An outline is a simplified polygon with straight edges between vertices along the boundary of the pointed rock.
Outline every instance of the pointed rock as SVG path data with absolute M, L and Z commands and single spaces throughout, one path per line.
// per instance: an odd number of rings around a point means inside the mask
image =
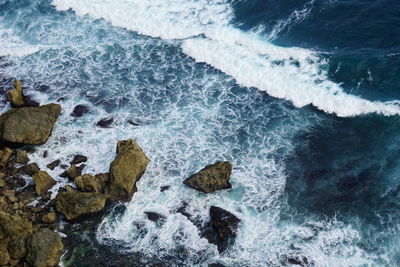
M 47 172 L 43 171 L 38 171 L 33 175 L 33 179 L 35 184 L 35 190 L 38 195 L 42 195 L 48 191 L 50 189 L 56 184 L 56 182 Z

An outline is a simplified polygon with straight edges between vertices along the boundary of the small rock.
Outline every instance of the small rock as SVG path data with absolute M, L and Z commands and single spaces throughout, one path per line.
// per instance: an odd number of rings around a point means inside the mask
M 70 180 L 74 180 L 74 179 L 82 174 L 82 172 L 86 165 L 83 164 L 78 167 L 76 165 L 72 165 L 69 169 L 62 173 L 60 176 L 64 178 L 69 178 Z
M 24 106 L 25 103 L 24 102 L 23 87 L 21 81 L 17 80 L 14 83 L 14 88 L 16 89 L 9 90 L 7 93 L 7 97 L 13 108 L 14 107 L 20 107 Z
M 14 190 L 4 190 L 0 193 L 4 196 L 7 197 L 13 197 L 15 196 L 15 192 L 17 191 Z
M 76 117 L 81 117 L 85 114 L 89 112 L 89 108 L 87 106 L 83 105 L 76 105 L 72 113 L 71 112 L 71 116 Z
M 61 163 L 60 159 L 58 159 L 48 164 L 47 167 L 48 168 L 51 170 L 54 170 L 58 165 L 59 167 L 60 161 Z
M 41 195 L 45 193 L 50 189 L 56 184 L 56 182 L 47 172 L 43 171 L 38 171 L 33 175 L 33 179 L 35 184 L 35 190 L 38 195 Z
M 37 164 L 35 163 L 31 163 L 29 164 L 24 167 L 21 168 L 23 168 L 23 172 L 28 175 L 31 176 L 33 176 L 36 172 L 40 170 Z
M 46 85 L 41 85 L 37 87 L 36 90 L 42 92 L 47 92 L 50 88 L 50 86 Z
M 99 127 L 106 128 L 110 126 L 114 121 L 114 118 L 112 117 L 108 117 L 104 118 L 97 122 L 96 125 Z
M 0 178 L 0 188 L 4 188 L 6 185 L 6 183 L 3 178 Z
M 128 120 L 128 123 L 134 126 L 138 126 L 141 124 L 132 120 Z
M 10 148 L 6 147 L 5 147 L 0 150 L 0 166 L 3 167 L 7 166 L 7 164 L 12 155 L 13 152 Z
M 24 96 L 24 107 L 39 107 L 40 105 L 41 104 L 36 101 L 30 96 Z
M 15 162 L 21 164 L 27 164 L 30 160 L 26 151 L 22 150 L 18 150 L 20 151 L 17 151 L 16 155 Z
M 44 151 L 43 156 L 43 158 L 47 158 L 48 156 L 48 151 L 46 151 L 48 150 Z
M 61 164 L 60 167 L 60 168 L 65 169 L 69 168 L 67 167 L 69 166 L 65 164 Z
M 79 164 L 87 161 L 87 157 L 82 155 L 75 155 L 72 161 L 71 160 L 71 164 Z
M 6 265 L 10 262 L 11 258 L 7 249 L 9 241 L 10 240 L 0 240 L 0 265 L 2 266 Z
M 164 216 L 159 214 L 155 212 L 144 212 L 147 216 L 147 217 L 150 221 L 157 222 L 160 220 L 165 219 L 165 217 Z
M 32 236 L 28 238 L 27 243 L 27 248 L 28 252 L 26 258 L 27 262 L 32 266 L 43 267 L 58 266 L 63 249 L 63 244 L 62 244 L 60 236 L 56 233 L 49 229 L 43 228 L 35 232 Z
M 55 223 L 57 221 L 57 217 L 56 213 L 52 212 L 50 212 L 46 214 L 42 217 L 41 221 L 44 223 L 49 224 Z
M 161 186 L 160 191 L 163 192 L 170 189 L 170 186 L 168 185 L 164 186 Z
M 228 162 L 217 162 L 217 163 L 207 166 L 195 174 L 186 179 L 183 183 L 188 186 L 192 188 L 207 194 L 223 189 L 229 189 L 232 187 L 229 181 L 232 169 L 232 165 Z

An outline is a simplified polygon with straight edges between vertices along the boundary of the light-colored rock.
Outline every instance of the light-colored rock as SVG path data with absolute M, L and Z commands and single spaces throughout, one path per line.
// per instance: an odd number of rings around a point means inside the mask
M 25 144 L 38 145 L 45 143 L 51 134 L 53 127 L 61 112 L 61 106 L 57 104 L 50 104 L 39 107 L 26 107 L 10 110 L 0 116 L 0 139 L 6 142 Z
M 232 170 L 232 165 L 228 162 L 217 162 L 217 163 L 207 166 L 195 174 L 186 179 L 183 183 L 188 186 L 204 193 L 211 193 L 223 189 L 229 189 L 232 187 L 229 181 Z
M 52 212 L 50 212 L 46 214 L 42 217 L 42 222 L 44 223 L 51 224 L 56 222 L 57 221 L 57 217 L 56 213 Z
M 9 101 L 13 107 L 20 107 L 24 105 L 26 103 L 24 102 L 23 87 L 21 81 L 17 80 L 14 83 L 14 88 L 16 89 L 9 90 L 7 93 L 7 97 Z
M 7 237 L 14 239 L 18 238 L 22 236 L 26 236 L 32 233 L 33 229 L 32 225 L 29 221 L 25 220 L 22 219 L 17 216 L 13 216 L 4 212 L 0 212 L 0 231 Z
M 141 177 L 145 171 L 150 160 L 148 158 L 144 153 L 136 141 L 130 139 L 123 141 L 119 141 L 117 145 L 117 154 L 110 166 L 110 184 L 108 193 L 111 195 L 113 201 L 121 200 L 124 201 L 129 201 L 137 190 L 136 185 L 137 182 Z
M 10 148 L 6 147 L 3 147 L 0 151 L 0 166 L 2 167 L 6 166 L 8 162 L 11 157 L 13 152 Z
M 27 164 L 30 160 L 26 151 L 24 150 L 20 150 L 16 152 L 15 162 L 21 164 Z

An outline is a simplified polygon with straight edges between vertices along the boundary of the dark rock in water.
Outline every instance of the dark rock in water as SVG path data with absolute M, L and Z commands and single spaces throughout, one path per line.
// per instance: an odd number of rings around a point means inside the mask
M 65 98 L 63 97 L 61 97 L 57 99 L 57 102 L 61 102 L 65 100 Z
M 50 86 L 46 85 L 40 85 L 35 89 L 38 91 L 42 92 L 46 92 L 50 90 Z
M 76 105 L 72 113 L 71 112 L 71 116 L 76 117 L 81 117 L 85 114 L 89 112 L 89 108 L 87 106 L 83 105 Z
M 307 258 L 308 257 L 296 255 L 290 255 L 292 256 L 288 256 L 287 261 L 289 264 L 303 266 L 310 266 L 310 264 Z
M 82 155 L 75 155 L 72 161 L 71 160 L 71 164 L 79 164 L 87 161 L 87 157 Z
M 61 112 L 61 106 L 57 104 L 49 104 L 39 107 L 26 107 L 10 110 L 0 116 L 0 139 L 6 142 L 13 143 L 37 145 L 45 143 L 49 137 L 53 129 L 53 127 Z
M 108 191 L 113 201 L 129 201 L 137 190 L 136 184 L 146 170 L 147 166 L 150 161 L 136 141 L 129 139 L 130 140 L 119 141 L 117 145 L 117 154 L 114 160 L 110 165 L 110 184 Z
M 57 266 L 60 260 L 61 255 L 63 250 L 63 245 L 60 236 L 56 233 L 46 228 L 40 229 L 27 239 L 27 248 L 28 252 L 26 258 L 27 262 L 32 266 L 44 267 L 49 266 Z
M 47 158 L 48 156 L 48 151 L 46 151 L 48 150 L 44 151 L 43 156 L 43 158 Z
M 31 163 L 21 168 L 24 173 L 30 176 L 34 175 L 36 172 L 40 170 L 40 169 L 36 163 Z
M 186 202 L 182 202 L 182 205 L 178 208 L 176 212 L 179 213 L 180 213 L 184 216 L 188 218 L 190 220 L 192 220 L 192 215 L 188 213 L 186 209 L 187 209 L 188 203 Z
M 56 207 L 57 211 L 62 213 L 68 220 L 72 220 L 86 214 L 92 214 L 102 210 L 105 206 L 106 202 L 109 197 L 108 195 L 97 193 L 85 193 L 75 191 L 77 192 L 62 192 L 57 195 L 56 200 Z
M 79 166 L 73 165 L 67 170 L 60 175 L 60 177 L 67 178 L 71 179 L 69 180 L 74 180 L 76 177 L 81 176 L 82 172 L 86 165 L 84 164 L 83 164 Z
M 228 248 L 229 242 L 231 239 L 236 237 L 236 232 L 239 225 L 240 220 L 236 216 L 229 212 L 223 209 L 218 207 L 212 206 L 210 209 L 210 215 L 211 219 L 210 223 L 203 231 L 202 236 L 206 238 L 210 243 L 217 245 L 219 253 L 224 252 Z
M 59 160 L 60 159 L 56 160 L 48 164 L 47 166 L 50 170 L 54 170 L 58 165 L 59 167 L 59 165 L 61 161 Z
M 232 165 L 228 162 L 217 162 L 217 163 L 207 166 L 195 174 L 186 179 L 183 183 L 188 186 L 204 193 L 211 193 L 223 189 L 229 189 L 232 187 L 229 181 L 232 169 Z
M 132 120 L 128 120 L 128 123 L 134 126 L 138 126 L 141 124 L 138 122 L 136 122 Z
M 161 186 L 160 191 L 163 192 L 170 189 L 170 186 L 168 185 L 166 186 Z
M 24 107 L 39 107 L 40 105 L 40 103 L 36 101 L 30 96 L 24 96 Z
M 144 212 L 147 216 L 147 217 L 150 221 L 157 222 L 160 220 L 165 219 L 165 217 L 164 216 L 159 214 L 155 212 Z
M 208 264 L 208 267 L 225 267 L 225 265 L 220 263 L 211 263 L 213 264 Z
M 112 117 L 108 117 L 104 118 L 97 122 L 96 125 L 99 127 L 106 128 L 110 126 L 114 121 L 114 118 Z
M 60 167 L 60 168 L 65 169 L 69 168 L 67 167 L 69 166 L 65 164 L 61 164 Z

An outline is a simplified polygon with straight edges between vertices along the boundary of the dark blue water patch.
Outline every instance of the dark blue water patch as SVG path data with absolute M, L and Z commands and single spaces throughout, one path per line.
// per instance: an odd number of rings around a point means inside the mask
M 400 145 L 398 138 L 400 131 L 400 118 L 371 115 L 362 117 L 343 119 L 330 117 L 322 124 L 297 136 L 295 153 L 287 162 L 288 175 L 286 189 L 289 204 L 291 208 L 302 215 L 295 219 L 304 222 L 305 218 L 316 216 L 320 218 L 336 218 L 351 226 L 355 221 L 360 222 L 361 239 L 358 246 L 372 253 L 386 253 L 392 244 L 398 242 L 400 216 L 398 212 L 400 205 Z M 394 249 L 389 256 L 393 262 L 400 263 L 400 259 L 397 255 L 399 249 Z

